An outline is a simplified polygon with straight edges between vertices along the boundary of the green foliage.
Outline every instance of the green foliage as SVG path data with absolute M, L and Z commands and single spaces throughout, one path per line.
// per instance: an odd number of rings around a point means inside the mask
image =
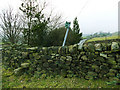
M 48 21 L 49 23 L 50 18 L 46 18 L 43 12 L 43 11 L 45 8 L 46 7 L 46 3 L 44 3 L 42 8 L 39 8 L 39 3 L 38 5 L 37 0 L 35 0 L 29 1 L 31 0 L 28 0 L 24 1 L 21 5 L 20 10 L 24 13 L 25 17 L 27 20 L 27 27 L 23 29 L 25 30 L 23 32 L 25 40 L 27 41 L 28 45 L 33 46 L 43 46 L 44 44 L 43 40 L 44 42 L 45 40 L 47 27 Z
M 50 32 L 47 38 L 47 44 L 45 45 L 50 46 L 61 46 L 63 42 L 66 31 L 66 29 L 64 27 L 60 27 L 62 28 L 56 29 Z M 67 45 L 72 45 L 78 43 L 81 39 L 82 34 L 81 36 L 81 34 L 77 34 L 70 29 L 67 37 L 66 44 Z
M 21 5 L 20 10 L 24 13 L 25 17 L 26 20 L 27 18 L 27 27 L 25 27 L 23 32 L 26 43 L 28 43 L 28 45 L 33 46 L 61 46 L 63 41 L 66 29 L 63 27 L 61 27 L 57 29 L 53 30 L 49 33 L 48 34 L 48 30 L 50 26 L 49 25 L 51 24 L 50 17 L 52 16 L 50 16 L 47 18 L 43 12 L 44 8 L 45 10 L 46 4 L 47 3 L 44 3 L 42 8 L 39 8 L 39 3 L 38 5 L 37 0 L 31 0 L 33 1 L 27 0 L 25 0 Z M 70 29 L 68 38 L 66 44 L 67 45 L 69 45 L 77 43 L 81 40 L 82 35 L 83 34 L 78 32 L 80 32 L 79 25 L 77 19 L 77 17 L 74 21 L 73 31 Z M 57 24 L 60 18 L 60 17 L 57 18 L 55 22 L 56 22 L 56 25 Z M 66 27 L 68 27 L 69 23 L 66 23 Z M 56 27 L 58 25 L 54 26 Z
M 32 24 L 31 33 L 31 40 L 30 45 L 33 46 L 44 46 L 45 44 L 46 39 L 47 35 L 47 31 L 45 30 L 47 30 L 47 26 L 48 22 L 47 20 L 44 20 L 39 22 L 35 21 L 34 22 L 33 26 Z M 39 21 L 39 18 L 38 19 Z
M 37 7 L 33 6 L 33 3 L 36 1 L 32 1 L 26 0 L 21 4 L 21 7 L 19 9 L 22 11 L 24 15 L 27 20 L 27 28 L 25 28 L 23 32 L 24 36 L 24 39 L 25 37 L 29 46 L 30 37 L 31 35 L 30 36 L 31 30 L 32 19 L 34 16 L 32 15 L 35 15 L 35 11 L 37 11 L 33 9 Z
M 73 22 L 73 31 L 78 34 L 79 34 L 80 30 L 78 22 L 77 17 L 76 17 Z

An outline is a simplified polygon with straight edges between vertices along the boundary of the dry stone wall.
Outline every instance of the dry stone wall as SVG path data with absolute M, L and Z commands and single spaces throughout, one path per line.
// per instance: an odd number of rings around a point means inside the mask
M 118 42 L 112 42 L 106 45 L 103 43 L 95 43 L 97 44 L 90 43 L 86 43 L 84 44 L 82 49 L 79 49 L 79 47 L 77 44 L 69 46 L 61 47 L 40 47 L 25 48 L 19 45 L 14 45 L 10 47 L 4 47 L 2 50 L 3 65 L 4 64 L 6 68 L 11 68 L 13 69 L 15 74 L 18 75 L 24 74 L 25 73 L 31 75 L 35 75 L 39 77 L 39 76 L 44 74 L 46 75 L 50 75 L 54 76 L 56 75 L 60 75 L 64 77 L 72 77 L 74 76 L 87 79 L 106 78 L 116 77 L 120 72 L 120 43 Z

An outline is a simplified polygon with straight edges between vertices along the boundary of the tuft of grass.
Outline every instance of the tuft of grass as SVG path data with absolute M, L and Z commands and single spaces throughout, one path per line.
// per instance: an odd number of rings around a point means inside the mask
M 24 88 L 22 87 L 31 88 L 119 88 L 120 86 L 114 85 L 107 85 L 106 82 L 107 81 L 109 80 L 86 80 L 82 78 L 75 78 L 77 77 L 69 78 L 65 78 L 61 76 L 52 77 L 50 76 L 46 78 L 40 78 L 42 77 L 37 78 L 35 77 L 31 77 L 25 74 L 21 76 L 15 76 L 14 74 L 10 74 L 13 72 L 9 70 L 9 71 L 4 69 L 3 71 L 2 86 L 4 88 Z

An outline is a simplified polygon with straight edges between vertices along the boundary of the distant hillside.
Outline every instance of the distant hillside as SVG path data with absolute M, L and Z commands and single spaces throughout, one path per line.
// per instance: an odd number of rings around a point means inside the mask
M 81 36 L 85 37 L 90 35 L 92 34 L 84 34 Z
M 109 33 L 103 32 L 96 32 L 98 33 L 88 34 L 83 34 L 83 37 L 86 38 L 90 38 L 101 37 L 105 37 L 114 36 L 118 36 L 118 32 L 111 33 L 107 32 Z
M 105 33 L 105 36 L 97 37 L 96 38 L 95 34 L 88 36 L 85 37 L 91 37 L 87 39 L 90 39 L 86 41 L 88 42 L 95 41 L 99 41 L 110 40 L 119 39 L 118 34 L 118 32 L 113 32 L 115 33 Z M 99 34 L 98 33 L 98 35 L 99 35 Z M 94 38 L 94 36 L 95 36 L 95 37 Z
M 95 32 L 97 33 L 90 34 L 85 36 L 84 34 L 83 38 L 92 39 L 90 38 L 101 37 L 105 37 L 112 36 L 112 34 L 108 32 L 109 33 L 103 32 Z
M 114 32 L 113 34 L 112 32 L 112 36 L 114 36 L 118 35 L 118 32 Z

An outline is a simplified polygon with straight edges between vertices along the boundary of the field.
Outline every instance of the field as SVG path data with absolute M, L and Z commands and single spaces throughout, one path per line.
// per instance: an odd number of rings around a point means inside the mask
M 88 40 L 87 42 L 96 41 L 109 40 L 114 39 L 118 39 L 120 38 L 116 35 L 112 36 L 106 37 L 96 37 Z

